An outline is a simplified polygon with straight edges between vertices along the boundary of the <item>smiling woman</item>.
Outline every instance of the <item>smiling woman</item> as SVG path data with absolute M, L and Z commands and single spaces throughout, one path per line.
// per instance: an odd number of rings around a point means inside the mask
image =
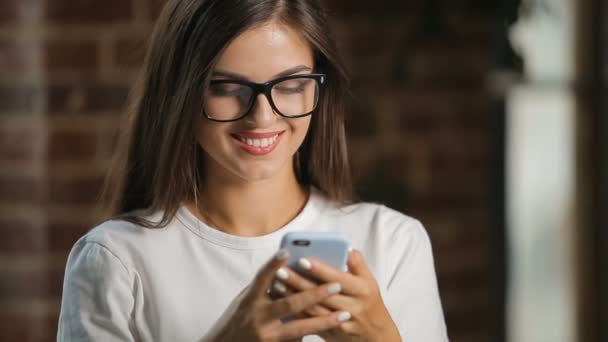
M 112 168 L 105 185 L 109 219 L 86 234 L 73 246 L 66 268 L 58 340 L 141 341 L 269 341 L 306 339 L 441 342 L 447 340 L 429 240 L 420 222 L 380 205 L 353 201 L 344 130 L 347 78 L 330 37 L 324 9 L 315 0 L 169 0 L 158 22 Z M 347 272 L 330 267 L 319 260 L 300 260 L 321 283 L 307 282 L 285 266 L 289 254 L 277 248 L 285 232 L 312 231 L 342 233 L 355 249 L 350 253 Z M 280 297 L 269 296 L 269 287 L 285 289 Z

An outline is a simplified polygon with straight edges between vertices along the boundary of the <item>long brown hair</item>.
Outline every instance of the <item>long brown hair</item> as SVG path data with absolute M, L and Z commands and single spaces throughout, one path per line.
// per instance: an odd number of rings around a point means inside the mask
M 317 110 L 313 115 L 309 131 L 293 162 L 298 181 L 305 186 L 314 186 L 330 199 L 342 203 L 350 201 L 353 195 L 344 128 L 345 103 L 349 85 L 346 73 L 336 51 L 334 42 L 330 36 L 326 11 L 318 0 L 171 0 L 165 6 L 156 24 L 140 76 L 131 94 L 128 116 L 116 149 L 115 158 L 108 174 L 102 195 L 102 201 L 109 217 L 118 217 L 148 227 L 164 227 L 172 218 L 183 201 L 195 201 L 203 183 L 204 155 L 195 137 L 195 118 L 201 114 L 203 90 L 222 50 L 236 37 L 246 30 L 273 20 L 290 26 L 302 34 L 309 43 L 314 52 L 315 72 L 327 73 L 327 82 Z M 162 219 L 156 222 L 145 220 L 143 215 L 163 211 Z

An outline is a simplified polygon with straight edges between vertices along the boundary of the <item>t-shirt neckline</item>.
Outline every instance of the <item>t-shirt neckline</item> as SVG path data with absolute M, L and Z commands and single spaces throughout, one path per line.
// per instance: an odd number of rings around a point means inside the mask
M 248 250 L 269 248 L 271 247 L 276 248 L 279 244 L 282 237 L 285 233 L 306 227 L 306 223 L 310 222 L 318 214 L 319 208 L 319 202 L 323 199 L 316 189 L 312 188 L 308 199 L 303 209 L 290 221 L 287 224 L 273 232 L 261 236 L 247 237 L 233 235 L 214 228 L 208 225 L 199 219 L 184 205 L 180 206 L 176 214 L 176 220 L 189 230 L 198 236 L 212 243 L 226 247 L 236 249 Z

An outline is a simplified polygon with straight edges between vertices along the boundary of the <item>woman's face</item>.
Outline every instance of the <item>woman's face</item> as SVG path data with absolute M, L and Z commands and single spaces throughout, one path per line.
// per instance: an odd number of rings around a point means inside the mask
M 265 180 L 275 176 L 293 172 L 292 160 L 295 153 L 303 142 L 310 124 L 310 116 L 299 118 L 286 118 L 275 114 L 266 97 L 261 93 L 257 97 L 249 115 L 242 119 L 234 122 L 213 122 L 201 116 L 197 133 L 198 142 L 207 154 L 207 170 L 206 177 L 211 180 L 226 177 L 236 177 L 248 181 Z M 212 75 L 212 80 L 222 80 L 238 78 L 257 83 L 263 83 L 288 74 L 310 74 L 314 68 L 312 51 L 307 42 L 297 33 L 287 26 L 276 23 L 270 23 L 242 33 L 228 45 L 220 57 Z M 213 108 L 218 111 L 222 110 L 220 101 L 220 108 Z

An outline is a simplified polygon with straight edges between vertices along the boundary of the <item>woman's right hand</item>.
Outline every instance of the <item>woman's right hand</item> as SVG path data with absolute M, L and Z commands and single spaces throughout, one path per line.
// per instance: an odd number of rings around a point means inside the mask
M 267 292 L 273 282 L 276 271 L 286 263 L 288 256 L 287 250 L 280 250 L 258 273 L 250 287 L 243 293 L 242 298 L 228 318 L 222 319 L 221 326 L 213 329 L 218 332 L 204 339 L 206 341 L 220 342 L 243 341 L 282 341 L 300 339 L 305 335 L 318 334 L 337 327 L 344 321 L 350 318 L 350 314 L 345 312 L 328 312 L 326 315 L 297 319 L 284 323 L 280 319 L 290 316 L 294 316 L 322 302 L 326 299 L 340 292 L 341 288 L 339 283 L 325 284 L 276 300 L 272 300 Z

